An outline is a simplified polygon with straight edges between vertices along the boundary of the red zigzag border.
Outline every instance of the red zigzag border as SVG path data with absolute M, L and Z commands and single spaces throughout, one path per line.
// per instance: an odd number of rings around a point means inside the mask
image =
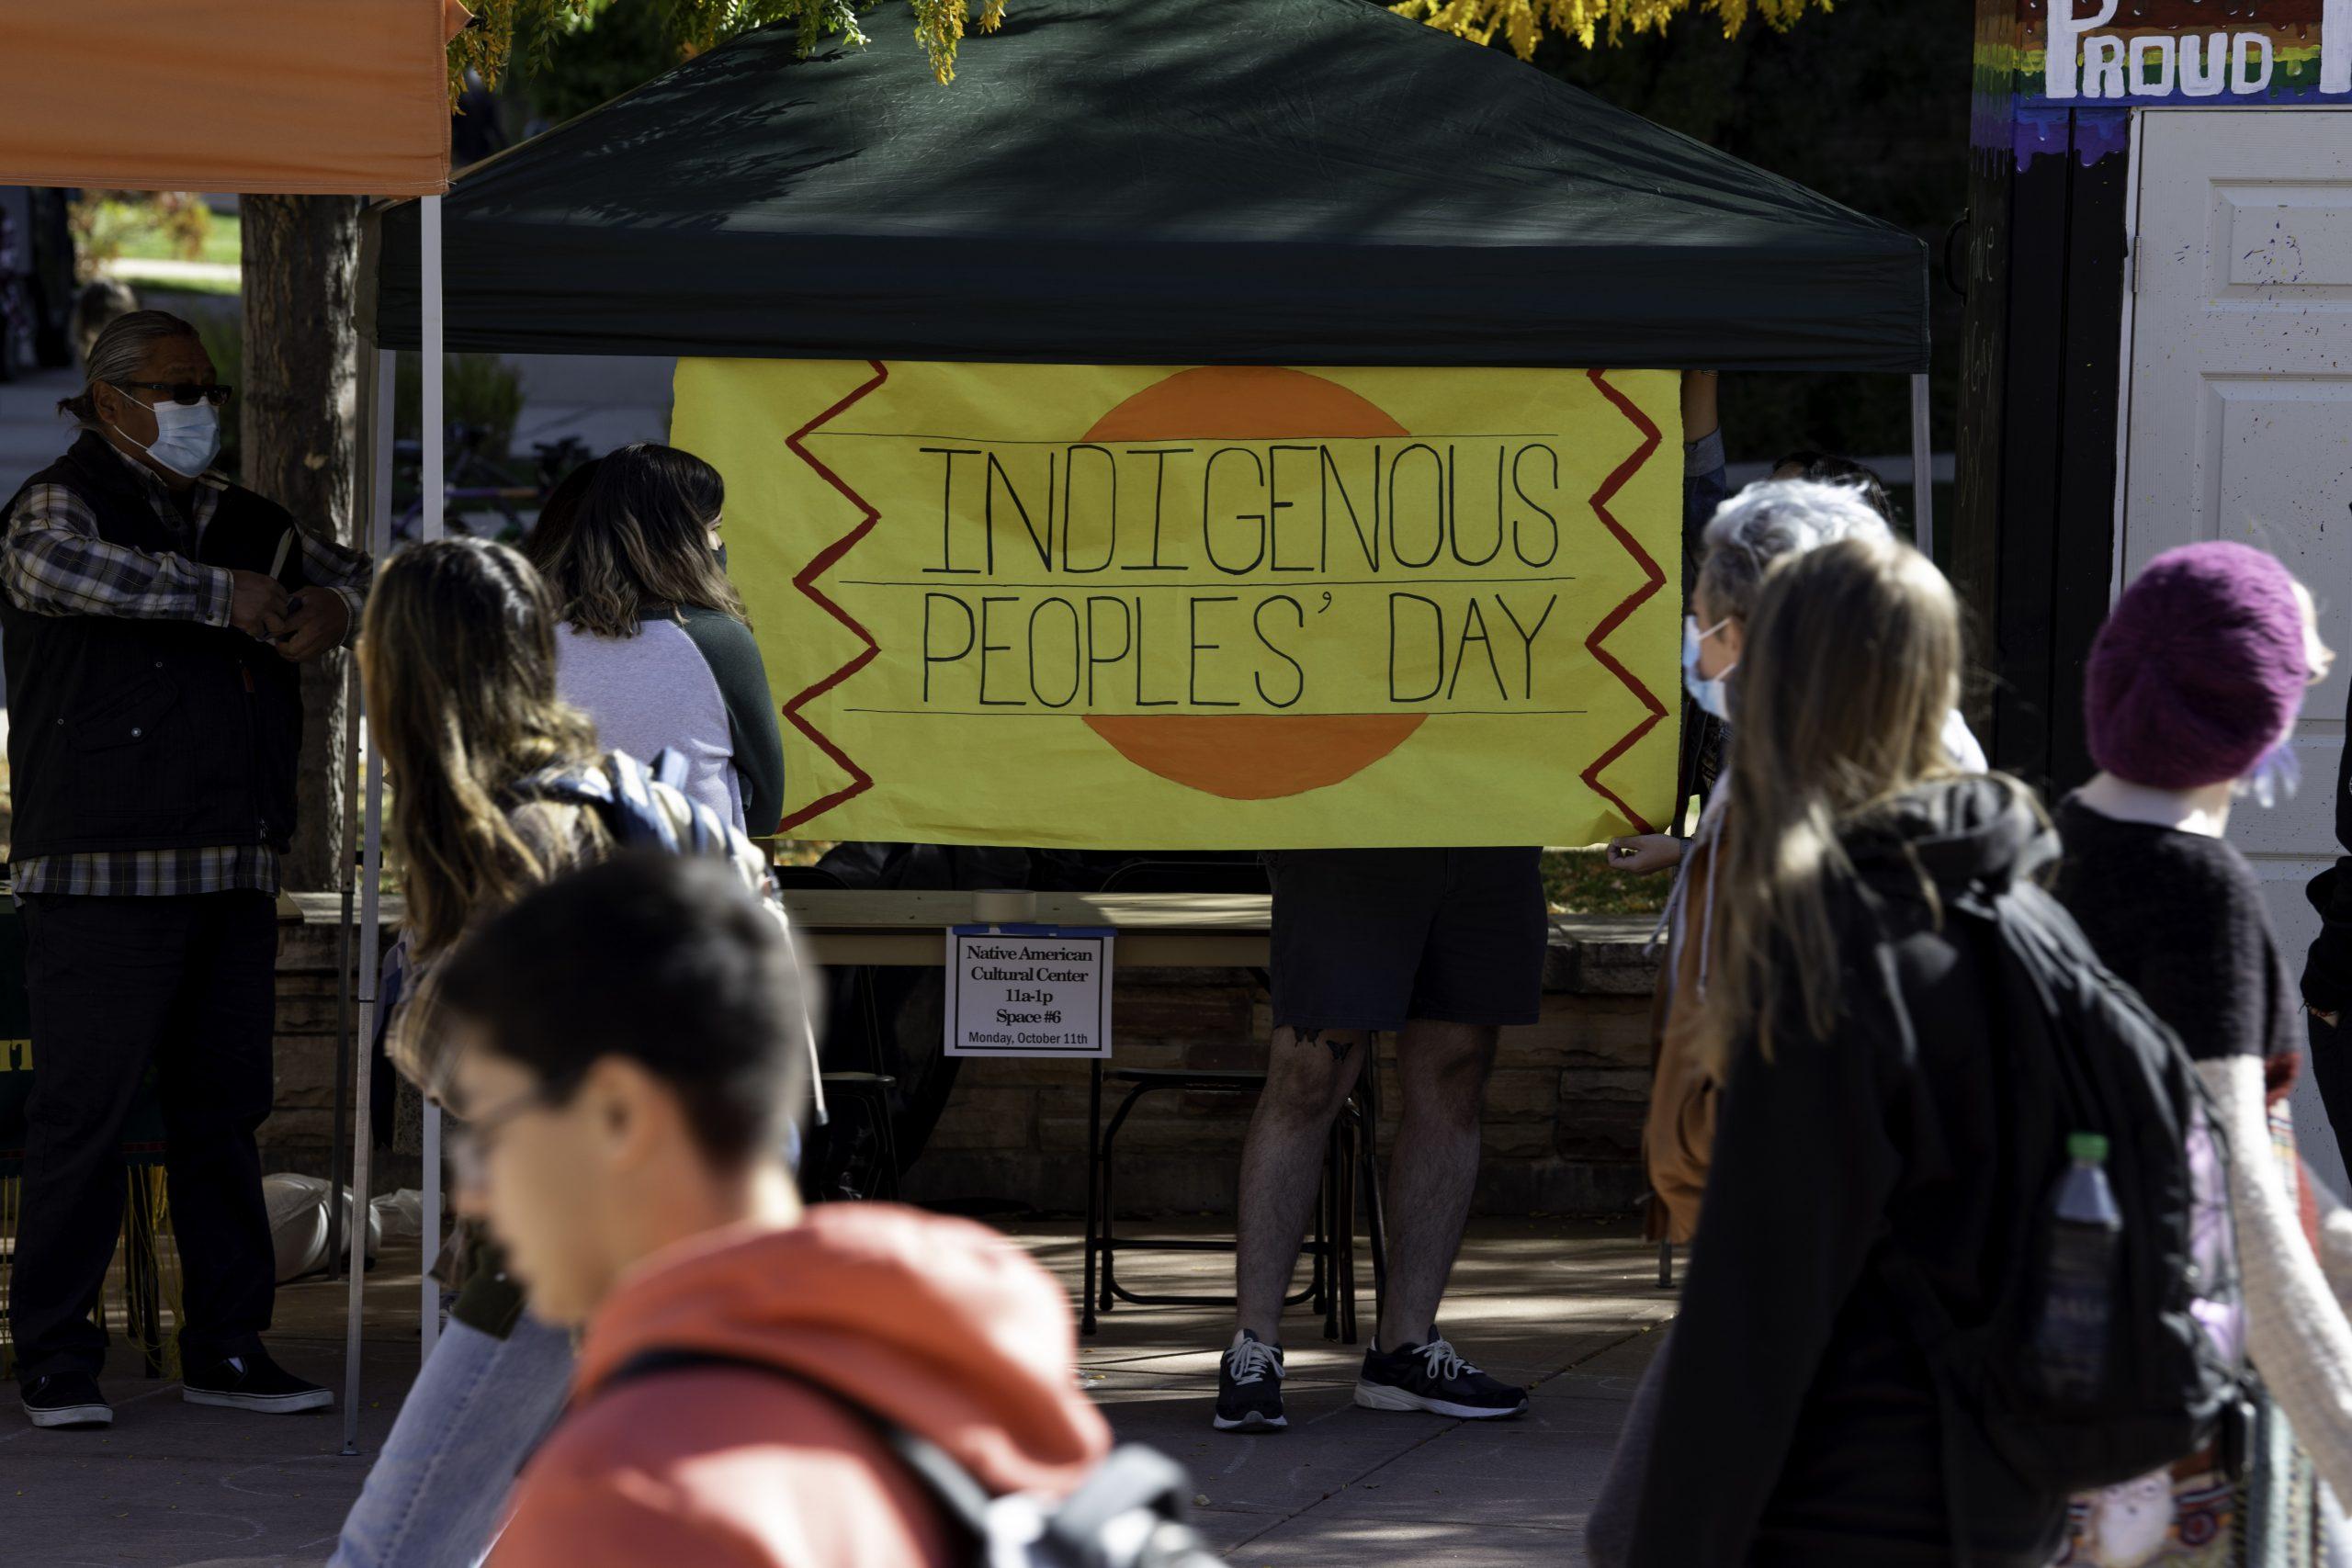
M 791 450 L 862 513 L 861 521 L 847 534 L 816 555 L 793 579 L 795 587 L 863 641 L 863 650 L 827 676 L 803 689 L 784 705 L 781 716 L 850 775 L 851 783 L 784 817 L 776 830 L 781 834 L 871 789 L 874 778 L 802 716 L 800 709 L 862 670 L 878 656 L 878 645 L 870 632 L 815 586 L 815 581 L 854 547 L 877 525 L 879 513 L 804 446 L 805 438 L 883 385 L 888 378 L 887 366 L 877 360 L 868 360 L 874 377 L 807 423 L 786 440 Z
M 1609 511 L 1607 505 L 1656 451 L 1663 440 L 1661 430 L 1633 401 L 1609 384 L 1600 370 L 1587 371 L 1593 386 L 1643 434 L 1644 441 L 1604 481 L 1589 501 L 1600 522 L 1645 572 L 1647 581 L 1603 618 L 1585 641 L 1594 657 L 1641 700 L 1649 714 L 1637 726 L 1592 761 L 1579 775 L 1589 787 L 1613 804 L 1638 832 L 1655 831 L 1651 824 L 1600 780 L 1602 770 L 1617 761 L 1667 717 L 1667 709 L 1657 697 L 1603 646 L 1604 639 L 1663 587 L 1666 577 L 1658 565 Z

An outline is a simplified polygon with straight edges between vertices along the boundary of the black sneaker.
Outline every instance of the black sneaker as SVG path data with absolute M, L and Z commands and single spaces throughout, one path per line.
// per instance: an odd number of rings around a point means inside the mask
M 287 1414 L 328 1408 L 334 1403 L 330 1391 L 288 1374 L 264 1351 L 250 1356 L 231 1358 L 205 1368 L 191 1368 L 184 1380 L 183 1397 L 187 1404 L 275 1414 Z
M 1280 1384 L 1284 1375 L 1282 1348 L 1261 1341 L 1252 1332 L 1244 1329 L 1222 1359 L 1214 1425 L 1217 1430 L 1278 1430 L 1286 1427 Z
M 1491 1419 L 1515 1416 L 1527 1410 L 1528 1397 L 1525 1389 L 1509 1386 L 1464 1360 L 1445 1339 L 1385 1352 L 1374 1345 L 1366 1354 L 1353 1400 L 1360 1407 L 1393 1411 L 1426 1411 L 1462 1419 Z
M 21 1392 L 22 1409 L 36 1427 L 96 1427 L 111 1426 L 114 1415 L 93 1377 L 78 1371 L 50 1374 L 28 1382 Z

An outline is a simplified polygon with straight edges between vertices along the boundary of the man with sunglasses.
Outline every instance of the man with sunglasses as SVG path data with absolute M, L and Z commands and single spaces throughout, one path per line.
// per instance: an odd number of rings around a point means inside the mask
M 278 861 L 292 837 L 302 712 L 299 668 L 348 641 L 373 570 L 365 555 L 306 535 L 283 508 L 211 471 L 228 397 L 193 327 L 162 311 L 135 311 L 108 323 L 88 353 L 89 386 L 60 405 L 82 432 L 65 456 L 29 479 L 0 513 L 0 628 L 9 681 L 15 892 L 27 927 L 27 982 L 36 1050 L 10 1316 L 27 1415 L 36 1427 L 107 1426 L 113 1415 L 97 1386 L 107 1339 L 90 1317 L 116 1246 L 125 1199 L 120 1138 L 135 1093 L 152 1067 L 165 1124 L 168 1191 L 185 1286 L 180 1337 L 187 1402 L 265 1413 L 325 1408 L 329 1393 L 280 1370 L 262 1347 L 274 1296 L 274 1259 L 254 1134 L 272 1107 Z

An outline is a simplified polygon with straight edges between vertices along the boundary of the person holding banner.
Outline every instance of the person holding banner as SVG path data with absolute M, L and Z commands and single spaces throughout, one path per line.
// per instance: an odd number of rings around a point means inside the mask
M 1384 1206 L 1389 1217 L 1389 1265 L 1378 1330 L 1363 1363 L 1354 1402 L 1366 1408 L 1482 1419 L 1515 1416 L 1527 1408 L 1527 1393 L 1480 1371 L 1435 1332 L 1435 1319 L 1466 1220 L 1479 1164 L 1482 1099 L 1502 1027 L 1538 1020 L 1549 924 L 1536 848 L 1474 848 L 1362 851 L 1288 851 L 1266 855 L 1273 894 L 1272 968 L 1274 1027 L 1267 1079 L 1244 1145 L 1237 1234 L 1238 1331 L 1222 1361 L 1215 1427 L 1244 1432 L 1284 1427 L 1278 1319 L 1315 1194 L 1328 1131 L 1364 1069 L 1376 1034 L 1395 1032 L 1405 1102 Z
M 107 1426 L 113 1416 L 97 1385 L 107 1338 L 89 1315 L 115 1251 L 127 1193 L 119 1145 L 136 1092 L 152 1065 L 160 1075 L 170 1206 L 187 1287 L 181 1342 L 187 1402 L 271 1414 L 325 1408 L 330 1393 L 277 1368 L 260 1339 L 271 1320 L 276 1270 L 254 1134 L 272 1107 L 278 858 L 291 845 L 302 712 L 299 666 L 347 642 L 373 573 L 367 556 L 305 534 L 283 508 L 210 470 L 229 394 L 190 324 L 161 311 L 136 311 L 111 321 L 92 344 L 86 389 L 62 403 L 82 432 L 66 454 L 16 491 L 0 555 L 0 620 L 10 682 L 15 893 L 26 914 L 28 991 L 39 1064 L 31 1097 L 11 1309 L 26 1413 L 36 1427 Z

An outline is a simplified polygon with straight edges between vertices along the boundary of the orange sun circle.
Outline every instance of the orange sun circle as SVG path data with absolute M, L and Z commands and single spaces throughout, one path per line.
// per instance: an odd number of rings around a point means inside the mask
M 1426 713 L 1374 715 L 1091 715 L 1084 719 L 1091 729 L 1134 764 L 1168 780 L 1219 797 L 1246 800 L 1280 798 L 1339 784 L 1390 753 L 1424 723 Z M 1182 438 L 1261 441 L 1310 438 L 1391 437 L 1408 434 L 1392 417 L 1364 398 L 1321 377 L 1283 367 L 1207 367 L 1181 371 L 1128 398 L 1097 422 L 1083 438 L 1091 443 L 1148 442 Z

